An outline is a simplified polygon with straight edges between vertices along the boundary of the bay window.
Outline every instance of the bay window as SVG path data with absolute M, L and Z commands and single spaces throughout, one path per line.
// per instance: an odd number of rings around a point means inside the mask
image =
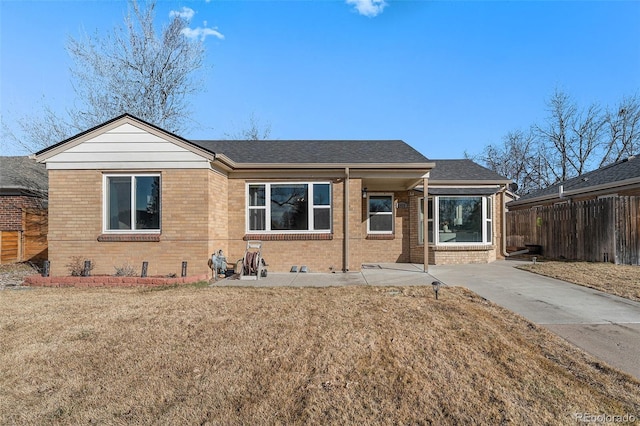
M 315 183 L 290 183 L 272 183 L 248 184 L 247 221 L 248 231 L 281 232 L 295 231 L 302 232 L 331 231 L 331 186 L 329 182 Z
M 142 174 L 130 175 L 118 174 L 118 175 L 104 175 L 104 232 L 160 232 L 160 174 Z
M 493 225 L 492 220 L 493 215 L 492 196 L 435 196 L 428 199 L 428 222 L 429 229 L 428 242 L 438 244 L 492 244 Z M 424 237 L 421 233 L 424 219 L 423 204 L 421 199 L 419 211 L 419 244 L 424 244 Z

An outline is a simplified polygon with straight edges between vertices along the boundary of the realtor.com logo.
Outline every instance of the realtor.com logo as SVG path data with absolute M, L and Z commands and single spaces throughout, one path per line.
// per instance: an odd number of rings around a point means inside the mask
M 586 423 L 596 423 L 600 424 L 611 423 L 635 423 L 639 418 L 632 414 L 619 415 L 601 414 L 579 413 L 575 413 L 574 415 L 577 422 Z

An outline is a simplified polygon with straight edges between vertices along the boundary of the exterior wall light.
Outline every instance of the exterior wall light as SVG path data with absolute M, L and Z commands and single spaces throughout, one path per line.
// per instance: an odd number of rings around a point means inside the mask
M 364 187 L 362 190 L 362 198 L 365 199 L 367 198 L 367 187 Z

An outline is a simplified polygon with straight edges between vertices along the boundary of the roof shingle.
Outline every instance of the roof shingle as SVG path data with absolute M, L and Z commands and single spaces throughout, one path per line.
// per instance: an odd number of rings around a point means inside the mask
M 257 141 L 239 140 L 191 140 L 192 143 L 213 153 L 225 155 L 235 162 L 240 163 L 285 163 L 325 163 L 345 164 L 350 163 L 427 163 L 428 159 L 403 141 L 399 140 L 261 140 Z

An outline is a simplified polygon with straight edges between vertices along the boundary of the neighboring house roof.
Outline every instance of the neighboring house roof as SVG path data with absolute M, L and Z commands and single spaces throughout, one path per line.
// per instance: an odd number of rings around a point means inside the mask
M 217 155 L 224 155 L 236 163 L 270 164 L 275 163 L 285 164 L 296 163 L 352 164 L 367 163 L 427 163 L 428 159 L 403 141 L 399 140 L 235 140 L 193 140 L 192 143 Z
M 630 157 L 576 177 L 563 182 L 559 182 L 548 187 L 524 195 L 516 201 L 509 202 L 509 206 L 514 206 L 538 203 L 561 198 L 560 191 L 562 186 L 562 198 L 568 197 L 569 198 L 578 196 L 601 195 L 615 193 L 624 189 L 631 189 L 635 187 L 640 187 L 640 158 L 634 156 Z
M 2 156 L 0 159 L 0 193 L 5 195 L 9 194 L 13 195 L 22 193 L 41 194 L 46 192 L 48 188 L 48 178 L 46 169 L 44 164 L 39 163 L 32 159 L 26 156 Z

